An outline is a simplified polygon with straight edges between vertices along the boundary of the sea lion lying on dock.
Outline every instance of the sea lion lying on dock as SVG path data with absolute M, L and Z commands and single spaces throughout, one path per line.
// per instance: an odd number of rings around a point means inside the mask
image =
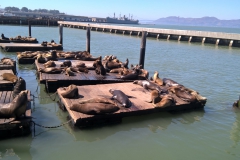
M 25 80 L 21 77 L 19 77 L 14 87 L 12 95 L 14 99 L 17 95 L 21 92 L 21 91 L 26 90 L 26 84 Z
M 79 103 L 72 104 L 72 106 L 70 108 L 71 110 L 83 113 L 85 114 L 94 115 L 104 114 L 113 113 L 119 110 L 119 108 L 115 102 L 109 99 L 105 98 L 91 98 L 91 99 L 79 101 Z
M 64 69 L 65 71 L 65 75 L 70 76 L 76 76 L 74 72 L 72 71 L 70 67 L 68 67 Z
M 12 73 L 4 73 L 2 74 L 3 80 L 5 80 L 10 81 L 14 83 L 16 83 L 18 78 L 17 77 L 17 76 Z
M 56 65 L 56 63 L 54 61 L 50 60 L 51 61 L 48 61 L 42 65 L 46 68 L 53 67 L 57 66 Z
M 7 65 L 12 65 L 13 67 L 14 63 L 14 62 L 15 61 L 10 58 L 5 57 L 1 59 L 1 63 Z
M 152 103 L 155 108 L 160 107 L 162 108 L 170 106 L 175 105 L 174 100 L 174 98 L 168 94 L 166 94 L 160 95 L 158 91 L 157 90 L 153 90 L 151 93 L 151 100 L 146 102 Z
M 71 67 L 72 66 L 72 62 L 70 60 L 66 60 L 59 66 L 62 67 Z
M 64 71 L 60 68 L 54 67 L 49 67 L 51 68 L 46 68 L 42 69 L 44 68 L 39 68 L 38 72 L 52 74 L 59 74 L 63 72 Z
M 167 78 L 163 78 L 163 83 L 164 85 L 169 87 L 174 86 L 184 86 L 171 79 Z
M 78 98 L 79 97 L 78 90 L 77 86 L 73 84 L 72 84 L 67 87 L 63 87 L 63 90 L 61 94 L 63 98 Z
M 87 68 L 83 67 L 68 67 L 70 68 L 72 72 L 79 72 L 77 73 L 81 72 L 88 73 L 89 71 Z
M 13 119 L 20 118 L 23 114 L 25 117 L 25 114 L 27 106 L 28 101 L 27 96 L 27 90 L 23 90 L 25 91 L 22 91 L 15 97 L 11 103 L 1 104 L 0 105 L 0 118 L 15 118 Z
M 58 59 L 56 50 L 51 50 L 49 54 L 47 54 L 45 58 L 46 58 L 47 61 L 51 60 L 56 61 L 58 60 L 57 57 Z
M 117 100 L 121 105 L 127 108 L 128 108 L 132 106 L 132 104 L 127 95 L 120 90 L 109 89 L 111 90 L 108 91 L 112 94 L 112 98 Z
M 173 93 L 177 96 L 183 100 L 192 103 L 190 102 L 195 102 L 197 101 L 195 96 L 194 96 L 185 89 L 185 87 L 179 86 L 171 86 L 173 87 L 169 87 L 168 90 L 169 92 Z
M 167 89 L 159 86 L 156 84 L 147 80 L 137 80 L 133 81 L 133 84 L 137 84 L 143 87 L 144 89 L 149 90 L 149 89 L 152 90 L 156 90 L 160 93 L 164 92 L 165 94 L 167 91 Z

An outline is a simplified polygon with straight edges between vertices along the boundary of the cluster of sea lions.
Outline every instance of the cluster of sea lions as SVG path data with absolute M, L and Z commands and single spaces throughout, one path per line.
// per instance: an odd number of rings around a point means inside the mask
M 7 65 L 15 66 L 14 65 L 15 61 L 14 60 L 10 58 L 5 57 L 0 60 L 0 64 Z
M 22 41 L 37 41 L 37 39 L 30 36 L 26 37 L 25 36 L 23 37 L 19 35 L 18 36 L 9 38 L 9 40 L 13 40 Z
M 154 107 L 166 107 L 176 105 L 181 105 L 185 104 L 196 103 L 198 102 L 204 104 L 206 103 L 207 99 L 206 97 L 202 97 L 199 93 L 180 84 L 173 80 L 166 78 L 161 79 L 158 72 L 156 70 L 151 80 L 136 80 L 132 83 L 142 86 L 144 90 L 150 91 L 151 95 L 151 99 L 148 102 L 152 103 Z

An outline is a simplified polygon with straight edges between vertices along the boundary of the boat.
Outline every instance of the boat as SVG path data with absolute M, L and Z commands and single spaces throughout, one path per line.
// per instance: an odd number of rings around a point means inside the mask
M 124 15 L 122 18 L 121 16 L 118 18 L 115 17 L 115 13 L 114 12 L 114 17 L 106 17 L 106 23 L 111 23 L 126 24 L 138 24 L 139 22 L 139 20 L 135 20 L 131 18 L 128 18 Z

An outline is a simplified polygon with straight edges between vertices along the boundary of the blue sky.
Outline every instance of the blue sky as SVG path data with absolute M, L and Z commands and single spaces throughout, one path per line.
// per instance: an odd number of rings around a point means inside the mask
M 127 15 L 125 16 L 133 15 L 133 19 L 146 20 L 157 20 L 155 19 L 171 16 L 177 16 L 187 18 L 189 17 L 194 18 L 200 18 L 206 16 L 213 16 L 223 20 L 236 19 L 240 19 L 239 9 L 240 5 L 240 0 L 176 0 L 0 0 L 0 8 L 4 8 L 10 6 L 18 7 L 19 8 L 26 7 L 30 9 L 55 9 L 68 14 L 83 16 L 96 17 L 102 17 L 113 16 L 114 12 L 116 16 L 120 16 Z

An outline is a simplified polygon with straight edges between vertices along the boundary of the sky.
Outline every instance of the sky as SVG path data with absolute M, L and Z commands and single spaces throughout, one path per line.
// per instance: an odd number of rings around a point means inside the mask
M 240 5 L 240 0 L 176 0 L 0 0 L 0 8 L 11 7 L 18 7 L 20 10 L 22 7 L 26 7 L 31 10 L 38 9 L 58 10 L 66 14 L 82 16 L 95 17 L 99 17 L 103 18 L 108 17 L 113 17 L 114 13 L 116 17 L 122 16 L 124 15 L 128 17 L 132 16 L 133 19 L 144 20 L 156 20 L 160 18 L 164 18 L 170 16 L 177 16 L 185 18 L 199 18 L 207 16 L 214 17 L 223 20 L 240 19 L 239 9 Z

